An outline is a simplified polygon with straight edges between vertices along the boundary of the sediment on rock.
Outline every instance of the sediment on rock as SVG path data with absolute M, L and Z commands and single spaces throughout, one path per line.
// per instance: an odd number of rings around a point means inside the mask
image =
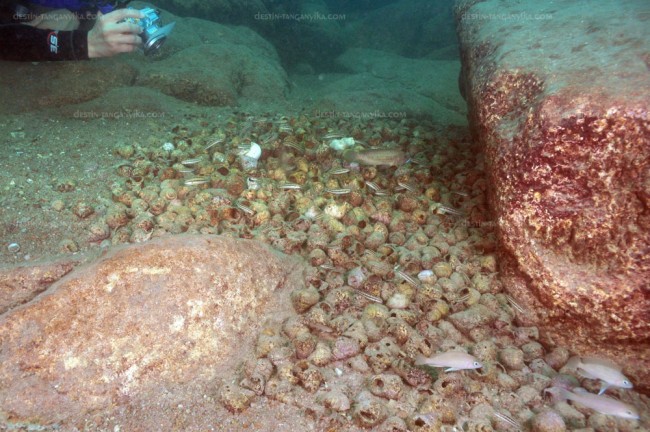
M 542 330 L 542 338 L 550 345 L 563 344 L 581 354 L 598 354 L 619 360 L 641 386 L 650 381 L 650 371 L 643 366 L 650 362 L 650 300 L 646 292 L 650 266 L 646 257 L 650 246 L 650 101 L 644 89 L 650 88 L 649 62 L 650 32 L 642 2 L 628 1 L 617 4 L 594 2 L 589 9 L 565 1 L 562 7 L 529 3 L 467 0 L 455 2 L 463 66 L 460 82 L 469 106 L 471 129 L 483 145 L 491 188 L 489 199 L 497 218 L 502 249 L 501 272 L 506 288 Z M 498 17 L 518 17 L 522 25 L 514 25 Z M 614 28 L 626 28 L 624 34 Z
M 258 242 L 234 239 L 226 236 L 180 235 L 153 240 L 144 244 L 116 248 L 91 264 L 77 268 L 51 286 L 37 298 L 0 316 L 0 424 L 34 423 L 44 427 L 57 424 L 78 425 L 91 413 L 98 412 L 108 418 L 116 405 L 132 413 L 140 428 L 171 430 L 170 419 L 180 419 L 158 407 L 184 405 L 198 410 L 213 409 L 220 380 L 230 381 L 236 356 L 251 355 L 254 337 L 269 323 L 282 320 L 288 312 L 289 292 L 302 286 L 301 260 L 278 253 Z

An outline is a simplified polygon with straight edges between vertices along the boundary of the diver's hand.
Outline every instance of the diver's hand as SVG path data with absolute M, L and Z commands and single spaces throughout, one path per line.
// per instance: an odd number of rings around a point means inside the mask
M 40 14 L 33 20 L 25 24 L 41 29 L 68 31 L 76 30 L 79 26 L 79 21 L 76 15 L 72 12 L 66 9 L 56 9 Z
M 93 28 L 89 31 L 87 44 L 89 58 L 107 57 L 120 53 L 131 52 L 141 45 L 142 41 L 139 35 L 141 31 L 141 27 L 134 23 L 128 22 L 119 22 L 127 18 L 133 18 L 140 19 L 145 17 L 140 11 L 132 9 L 119 9 L 104 15 L 98 12 L 98 17 Z

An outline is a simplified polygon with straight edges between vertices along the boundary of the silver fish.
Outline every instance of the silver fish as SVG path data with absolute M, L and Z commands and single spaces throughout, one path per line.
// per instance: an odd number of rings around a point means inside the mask
M 383 303 L 383 300 L 379 297 L 373 295 L 358 289 L 354 289 L 358 294 L 367 299 L 376 303 Z
M 342 195 L 349 194 L 351 191 L 351 189 L 347 188 L 343 188 L 339 189 L 327 189 L 323 192 L 329 193 L 333 195 Z
M 304 152 L 305 148 L 296 143 L 290 142 L 283 142 L 282 145 L 288 147 L 292 148 L 299 151 L 300 152 Z
M 328 172 L 328 174 L 333 175 L 339 175 L 351 172 L 349 168 L 339 168 L 337 169 L 333 169 Z
M 410 192 L 415 193 L 416 193 L 416 191 L 414 187 L 412 185 L 398 181 L 397 183 L 399 186 L 400 187 Z
M 245 213 L 249 215 L 253 215 L 255 212 L 254 210 L 240 203 L 236 203 L 236 208 L 237 208 Z
M 523 315 L 525 315 L 525 311 L 514 299 L 514 298 L 509 295 L 505 295 L 505 297 L 507 301 L 515 310 Z
M 184 165 L 193 165 L 198 163 L 201 162 L 202 158 L 203 157 L 195 157 L 197 158 L 188 159 L 181 161 L 181 164 Z
M 405 281 L 411 285 L 416 288 L 420 288 L 420 284 L 419 281 L 415 280 L 414 278 L 400 270 L 399 266 L 396 266 L 394 269 L 395 274 Z
M 640 417 L 636 408 L 630 405 L 604 395 L 598 395 L 587 392 L 585 389 L 577 388 L 571 391 L 558 387 L 551 387 L 544 390 L 544 392 L 552 395 L 556 398 L 563 400 L 571 400 L 577 402 L 582 405 L 603 414 L 629 419 L 639 419 Z
M 213 141 L 206 146 L 205 145 L 204 150 L 207 150 L 216 145 L 223 143 L 224 139 L 222 138 L 220 138 Z
M 466 301 L 470 298 L 470 294 L 466 294 L 456 299 L 452 302 L 454 305 L 462 303 Z
M 408 159 L 405 153 L 398 149 L 367 149 L 365 150 L 347 150 L 343 152 L 343 157 L 346 161 L 358 163 L 359 165 L 378 166 L 396 166 L 404 164 Z
M 210 182 L 210 179 L 207 177 L 195 177 L 187 179 L 184 181 L 184 185 L 189 186 L 197 185 L 206 184 Z
M 319 266 L 319 267 L 325 270 L 331 271 L 335 273 L 345 273 L 345 270 L 344 270 L 337 268 L 330 264 L 323 264 Z
M 262 143 L 264 144 L 268 144 L 274 141 L 278 138 L 278 134 L 276 133 L 271 133 L 271 134 L 263 139 L 262 138 Z
M 458 216 L 463 216 L 464 214 L 465 213 L 461 211 L 447 206 L 441 205 L 439 205 L 435 211 L 439 214 L 450 214 Z
M 522 428 L 521 424 L 509 416 L 503 413 L 496 411 L 494 411 L 494 416 L 499 419 L 513 426 L 518 430 L 521 430 Z
M 467 369 L 475 369 L 480 368 L 484 365 L 473 356 L 463 352 L 455 351 L 450 351 L 427 358 L 421 355 L 416 358 L 415 365 L 424 365 L 436 367 L 446 367 L 445 372 L 455 371 Z
M 575 369 L 582 377 L 590 379 L 599 379 L 602 383 L 599 395 L 603 394 L 609 387 L 618 387 L 627 389 L 634 388 L 631 382 L 621 371 L 621 367 L 614 363 L 604 359 L 593 357 L 583 357 L 573 356 L 566 365 L 571 369 Z
M 365 181 L 366 186 L 374 191 L 380 191 L 381 189 L 377 184 L 371 181 Z
M 294 183 L 285 183 L 279 186 L 280 189 L 289 190 L 299 190 L 303 188 L 298 184 Z

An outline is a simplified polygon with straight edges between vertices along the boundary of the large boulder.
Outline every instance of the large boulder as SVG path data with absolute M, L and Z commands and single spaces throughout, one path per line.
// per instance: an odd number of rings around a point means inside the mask
M 123 430 L 206 430 L 208 426 L 220 423 L 219 417 L 228 415 L 214 400 L 222 379 L 231 382 L 233 366 L 247 356 L 253 356 L 254 338 L 265 325 L 276 325 L 291 311 L 289 293 L 294 288 L 302 286 L 302 261 L 276 252 L 261 243 L 218 236 L 181 235 L 116 249 L 93 263 L 75 269 L 28 303 L 10 310 L 0 317 L 0 424 L 16 427 L 21 425 L 40 430 L 47 426 L 63 430 L 116 430 L 112 425 Z M 188 416 L 184 407 L 195 412 L 204 412 L 199 416 Z
M 578 354 L 596 354 L 617 360 L 640 388 L 650 392 L 650 260 L 650 96 L 650 29 L 645 1 L 593 1 L 586 9 L 582 3 L 566 1 L 544 4 L 529 2 L 490 0 L 462 0 L 455 2 L 462 59 L 461 86 L 468 101 L 472 130 L 484 146 L 491 189 L 490 201 L 498 223 L 503 254 L 502 276 L 508 291 L 526 310 L 529 320 L 542 328 L 547 345 L 566 345 Z
M 352 48 L 348 50 L 336 60 L 339 67 L 350 73 L 344 74 L 324 74 L 317 77 L 311 77 L 313 84 L 308 84 L 309 76 L 293 78 L 297 80 L 304 79 L 297 87 L 309 89 L 309 94 L 304 96 L 304 100 L 314 99 L 312 110 L 320 117 L 384 119 L 389 118 L 427 118 L 445 124 L 466 125 L 466 106 L 457 88 L 448 84 L 455 81 L 461 66 L 457 60 L 439 60 L 409 59 L 393 53 L 371 49 Z
M 197 0 L 158 0 L 155 6 L 167 9 L 180 16 L 193 17 L 214 21 L 221 24 L 245 26 L 260 34 L 275 46 L 285 66 L 291 66 L 300 62 L 307 62 L 316 68 L 331 67 L 334 60 L 345 48 L 344 25 L 349 16 L 337 10 L 330 10 L 323 0 L 300 1 L 296 0 L 222 0 L 209 2 Z M 208 32 L 205 37 L 211 37 Z
M 211 106 L 234 106 L 245 101 L 270 102 L 283 100 L 287 88 L 287 77 L 273 46 L 249 28 L 227 26 L 196 18 L 180 18 L 167 13 L 162 15 L 164 22 L 176 22 L 173 32 L 168 39 L 160 55 L 148 59 L 141 56 L 132 56 L 128 58 L 129 63 L 138 69 L 136 84 L 160 90 L 165 94 L 189 102 Z
M 16 266 L 0 265 L 0 315 L 5 312 L 29 301 L 45 290 L 52 284 L 67 274 L 78 264 L 78 260 L 74 260 L 69 258 L 67 258 L 51 262 L 25 264 Z

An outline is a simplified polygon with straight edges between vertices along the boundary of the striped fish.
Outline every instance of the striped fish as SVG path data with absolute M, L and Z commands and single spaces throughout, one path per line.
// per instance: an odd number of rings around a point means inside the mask
M 412 185 L 398 181 L 397 183 L 399 187 L 413 193 L 416 193 L 416 191 L 414 187 Z
M 222 138 L 220 138 L 213 141 L 206 146 L 205 145 L 204 150 L 207 150 L 216 145 L 220 144 L 224 142 L 224 139 Z
M 240 203 L 236 203 L 236 208 L 237 208 L 245 213 L 249 215 L 253 215 L 255 212 L 254 210 Z
M 188 159 L 181 161 L 181 164 L 184 165 L 193 165 L 198 163 L 201 162 L 202 158 L 203 157 L 195 157 L 197 158 Z
M 298 184 L 294 183 L 285 183 L 279 186 L 280 189 L 289 190 L 299 190 L 303 188 Z
M 194 178 L 189 178 L 184 181 L 184 185 L 188 186 L 192 186 L 197 185 L 206 184 L 210 182 L 210 179 L 207 177 L 192 177 Z
M 333 195 L 342 195 L 349 194 L 351 191 L 351 189 L 347 188 L 343 188 L 339 189 L 327 189 L 323 192 L 329 193 Z

